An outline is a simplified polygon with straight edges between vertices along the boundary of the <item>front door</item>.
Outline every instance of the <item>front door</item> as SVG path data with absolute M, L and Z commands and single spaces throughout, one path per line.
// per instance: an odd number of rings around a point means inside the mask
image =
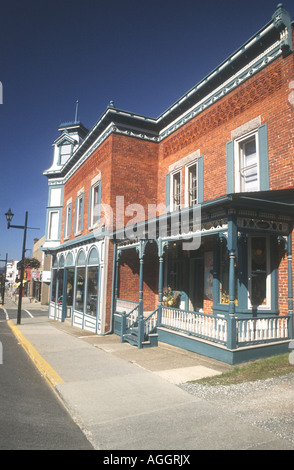
M 204 281 L 204 263 L 203 258 L 192 258 L 190 261 L 189 297 L 189 310 L 195 311 L 199 311 L 203 310 Z

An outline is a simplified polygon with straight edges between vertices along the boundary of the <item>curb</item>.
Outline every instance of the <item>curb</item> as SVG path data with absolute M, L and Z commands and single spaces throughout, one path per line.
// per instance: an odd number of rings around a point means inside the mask
M 56 371 L 52 368 L 48 362 L 42 357 L 25 337 L 21 333 L 17 327 L 13 323 L 11 319 L 7 323 L 11 329 L 21 345 L 32 360 L 37 368 L 52 388 L 54 388 L 61 383 L 63 383 L 63 381 Z

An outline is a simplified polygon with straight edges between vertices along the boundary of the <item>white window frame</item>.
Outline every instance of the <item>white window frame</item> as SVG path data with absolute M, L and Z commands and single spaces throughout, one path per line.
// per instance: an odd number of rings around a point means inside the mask
M 98 224 L 99 220 L 98 211 L 96 215 L 97 217 L 97 221 L 94 221 L 94 212 L 95 208 L 94 199 L 95 191 L 97 188 L 97 207 L 99 204 L 99 196 L 100 184 L 100 180 L 99 180 L 92 186 L 91 191 L 91 214 L 90 219 L 91 223 L 91 227 L 96 227 Z
M 197 204 L 198 202 L 198 186 L 199 182 L 198 177 L 198 161 L 196 160 L 185 166 L 185 207 L 192 207 L 192 206 Z M 196 198 L 195 202 L 191 203 L 190 200 L 190 188 L 189 184 L 190 180 L 189 175 L 190 170 L 194 165 L 196 168 Z
M 68 160 L 72 154 L 73 146 L 73 144 L 69 142 L 65 142 L 59 146 L 59 163 L 60 165 L 64 165 Z M 67 151 L 65 153 L 65 150 L 69 150 Z
M 248 286 L 248 309 L 256 308 L 259 310 L 271 310 L 271 289 L 272 279 L 271 268 L 270 263 L 271 265 L 270 250 L 270 239 L 268 235 L 262 234 L 253 233 L 248 235 L 248 281 L 249 279 Z M 251 297 L 252 281 L 252 238 L 259 238 L 265 238 L 266 242 L 266 300 L 266 304 L 257 306 L 252 305 L 250 297 Z
M 77 210 L 76 216 L 76 220 L 75 233 L 78 234 L 82 232 L 82 225 L 83 207 L 83 193 L 82 193 L 77 196 L 76 212 Z
M 243 135 L 239 138 L 235 139 L 234 144 L 234 158 L 235 180 L 235 192 L 245 192 L 242 188 L 241 175 L 242 169 L 240 164 L 241 156 L 242 146 L 247 141 L 254 137 L 255 138 L 256 152 L 256 162 L 257 174 L 258 186 L 256 192 L 260 190 L 260 178 L 259 155 L 259 144 L 258 131 L 256 128 L 255 130 Z M 246 192 L 255 191 L 254 190 L 246 191 Z
M 69 238 L 70 234 L 70 228 L 72 212 L 72 204 L 70 203 L 66 205 L 65 212 L 65 217 L 64 221 L 65 225 L 64 238 L 67 239 Z
M 57 211 L 51 210 L 53 211 L 49 211 L 48 218 L 48 240 L 58 240 L 59 224 L 59 211 Z M 53 220 L 53 216 L 55 215 L 56 216 L 56 220 Z M 55 225 L 56 221 L 57 223 L 55 227 Z M 57 236 L 52 236 L 55 235 Z
M 61 205 L 62 189 L 59 187 L 54 188 L 54 187 L 50 189 L 50 195 L 49 206 L 52 207 L 60 206 Z
M 181 168 L 171 173 L 170 195 L 171 207 L 171 211 L 173 211 L 181 209 L 181 199 L 182 179 Z M 179 189 L 179 203 L 177 206 L 174 202 L 174 186 L 175 178 L 178 174 L 180 178 Z

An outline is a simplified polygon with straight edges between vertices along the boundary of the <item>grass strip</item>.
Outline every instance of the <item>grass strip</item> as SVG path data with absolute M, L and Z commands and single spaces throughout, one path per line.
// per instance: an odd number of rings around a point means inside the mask
M 289 355 L 287 352 L 286 354 L 274 356 L 265 359 L 261 359 L 248 363 L 236 366 L 233 370 L 220 375 L 201 379 L 193 382 L 214 386 L 219 385 L 229 385 L 238 384 L 246 382 L 249 382 L 286 375 L 294 372 L 294 365 L 290 364 L 289 359 Z

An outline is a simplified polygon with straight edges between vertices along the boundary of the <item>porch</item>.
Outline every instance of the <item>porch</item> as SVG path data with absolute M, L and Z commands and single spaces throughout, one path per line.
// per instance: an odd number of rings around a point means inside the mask
M 121 337 L 121 341 L 127 341 L 141 348 L 155 346 L 161 341 L 231 364 L 237 363 L 286 352 L 290 341 L 293 337 L 293 293 L 292 254 L 293 192 L 272 192 L 267 193 L 232 195 L 201 205 L 201 224 L 191 232 L 191 210 L 180 211 L 175 233 L 172 223 L 174 214 L 166 214 L 167 226 L 166 237 L 162 236 L 157 227 L 156 240 L 140 237 L 115 242 L 114 276 L 113 331 Z M 132 260 L 127 279 L 125 270 L 120 273 L 120 267 L 128 262 L 125 253 Z M 193 249 L 184 249 L 184 242 L 193 235 Z M 168 303 L 164 286 L 169 286 L 173 301 Z M 188 223 L 182 224 L 183 211 L 189 214 Z M 194 242 L 200 236 L 199 244 Z M 175 293 L 178 297 L 175 304 Z M 283 274 L 284 280 L 279 282 Z
M 117 299 L 119 308 L 114 315 L 114 333 L 120 336 L 122 342 L 127 341 L 139 348 L 157 346 L 159 340 L 163 342 L 231 364 L 235 364 L 276 354 L 287 352 L 291 336 L 291 316 L 260 316 L 256 318 L 239 319 L 234 316 L 218 316 L 168 307 L 160 305 L 151 314 L 140 316 L 140 304 Z M 130 310 L 121 310 L 125 308 Z

